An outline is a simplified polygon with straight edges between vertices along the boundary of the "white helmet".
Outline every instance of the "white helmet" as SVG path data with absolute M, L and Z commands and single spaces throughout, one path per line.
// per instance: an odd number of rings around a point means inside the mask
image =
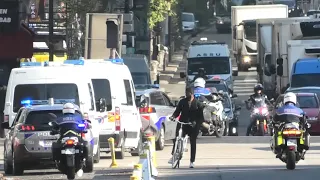
M 200 87 L 204 88 L 206 83 L 206 81 L 202 78 L 197 78 L 194 82 L 194 87 Z
M 63 110 L 63 114 L 68 114 L 66 113 L 73 114 L 75 113 L 75 109 L 74 104 L 70 103 L 66 103 L 65 105 L 64 103 Z
M 285 104 L 290 102 L 294 104 L 298 103 L 297 102 L 297 98 L 295 94 L 291 92 L 289 92 L 284 95 L 283 103 Z

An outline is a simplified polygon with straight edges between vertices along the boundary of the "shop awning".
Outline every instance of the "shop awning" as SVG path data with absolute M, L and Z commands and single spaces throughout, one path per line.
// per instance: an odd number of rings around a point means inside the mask
M 34 34 L 25 24 L 21 24 L 20 26 L 20 30 L 17 32 L 9 34 L 0 34 L 0 60 L 2 59 L 6 59 L 11 58 L 9 59 L 18 58 L 32 58 L 33 52 L 33 42 Z

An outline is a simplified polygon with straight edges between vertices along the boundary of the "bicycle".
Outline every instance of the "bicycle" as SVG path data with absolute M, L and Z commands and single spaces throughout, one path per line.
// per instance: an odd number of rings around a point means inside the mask
M 180 165 L 180 161 L 182 158 L 184 152 L 187 152 L 187 144 L 189 136 L 186 133 L 185 137 L 182 137 L 183 133 L 183 126 L 186 125 L 192 125 L 192 123 L 186 123 L 175 120 L 172 121 L 175 121 L 181 124 L 181 128 L 180 126 L 178 137 L 177 135 L 175 142 L 175 147 L 173 152 L 172 161 L 172 169 L 175 169 L 177 166 L 179 169 Z

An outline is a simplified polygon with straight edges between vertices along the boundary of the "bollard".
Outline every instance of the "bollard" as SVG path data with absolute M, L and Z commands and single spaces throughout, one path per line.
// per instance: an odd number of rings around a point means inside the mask
M 134 170 L 132 176 L 131 175 L 130 180 L 141 180 L 142 178 L 142 164 L 135 164 L 134 166 Z
M 151 156 L 152 159 L 152 162 L 155 168 L 156 167 L 157 167 L 156 157 L 155 138 L 154 136 L 151 136 L 147 138 L 148 140 L 151 144 L 151 148 L 150 149 L 152 158 Z
M 117 162 L 116 164 L 115 153 L 114 142 L 114 138 L 110 137 L 108 140 L 110 150 L 111 154 L 111 157 L 112 161 L 110 166 L 111 168 L 115 168 L 118 167 Z

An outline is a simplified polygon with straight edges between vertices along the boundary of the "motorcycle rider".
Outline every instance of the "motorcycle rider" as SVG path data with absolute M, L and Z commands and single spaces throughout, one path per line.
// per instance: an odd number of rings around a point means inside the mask
M 79 129 L 78 125 L 81 124 L 86 124 L 86 123 L 85 119 L 84 121 L 80 113 L 76 113 L 76 108 L 74 104 L 72 103 L 67 103 L 63 105 L 63 111 L 62 109 L 63 115 L 63 116 L 57 119 L 56 122 L 57 126 L 54 126 L 51 134 L 53 135 L 56 134 L 64 134 L 71 130 L 75 130 Z M 59 155 L 60 155 L 60 142 L 62 137 L 61 135 L 57 142 L 52 145 L 53 156 L 53 160 L 57 160 L 60 158 L 56 156 Z M 88 147 L 86 147 L 86 151 L 88 154 Z M 78 106 L 77 109 L 79 109 Z
M 303 128 L 308 129 L 308 126 L 306 121 L 304 117 L 304 113 L 302 109 L 296 107 L 297 102 L 297 98 L 295 94 L 291 92 L 289 92 L 284 95 L 283 103 L 285 104 L 282 107 L 278 108 L 275 115 L 273 119 L 273 122 L 275 133 L 274 132 L 275 148 L 276 152 L 280 152 L 278 150 L 277 141 L 278 129 L 278 125 L 283 122 L 285 123 L 289 123 L 296 122 L 301 124 Z M 308 142 L 306 142 L 307 146 L 307 148 L 309 147 Z M 280 155 L 282 154 L 277 154 L 277 159 Z M 305 141 L 308 141 L 308 138 L 305 138 Z M 306 135 L 308 136 L 309 135 L 306 131 Z
M 254 86 L 254 94 L 250 95 L 249 100 L 248 98 L 248 103 L 249 101 L 252 105 L 251 108 L 255 105 L 256 101 L 255 103 L 255 98 L 262 98 L 260 97 L 264 98 L 266 104 L 269 105 L 271 104 L 268 99 L 266 95 L 262 92 L 264 88 L 263 88 L 262 84 L 258 84 Z M 248 127 L 247 126 L 247 131 L 246 136 L 250 136 L 249 135 L 251 131 L 251 129 L 255 122 L 252 118 L 251 121 Z
M 190 162 L 190 168 L 194 168 L 194 165 L 196 153 L 196 140 L 199 133 L 200 126 L 203 121 L 203 112 L 204 104 L 197 100 L 194 96 L 194 92 L 193 88 L 187 88 L 185 94 L 186 92 L 186 97 L 180 100 L 173 114 L 169 119 L 171 119 L 171 120 L 176 118 L 180 115 L 179 121 L 186 123 L 190 122 L 193 125 L 184 125 L 183 128 L 183 135 L 188 134 L 190 138 L 191 153 Z M 181 124 L 178 123 L 176 127 L 176 136 L 178 136 L 181 125 Z M 173 155 L 175 146 L 175 140 L 173 140 L 174 145 L 173 145 L 171 154 Z M 172 165 L 172 156 L 168 162 L 168 163 Z
M 198 78 L 194 81 L 194 93 L 195 97 L 199 97 L 199 100 L 203 102 L 205 101 L 205 98 L 206 96 L 210 96 L 211 94 L 210 90 L 206 89 L 205 86 L 206 82 L 204 78 L 200 77 Z
M 205 71 L 204 68 L 199 68 L 198 70 L 198 74 L 196 75 L 195 76 L 193 80 L 194 81 L 198 78 L 204 78 L 202 79 L 206 80 L 209 78 L 205 75 Z

